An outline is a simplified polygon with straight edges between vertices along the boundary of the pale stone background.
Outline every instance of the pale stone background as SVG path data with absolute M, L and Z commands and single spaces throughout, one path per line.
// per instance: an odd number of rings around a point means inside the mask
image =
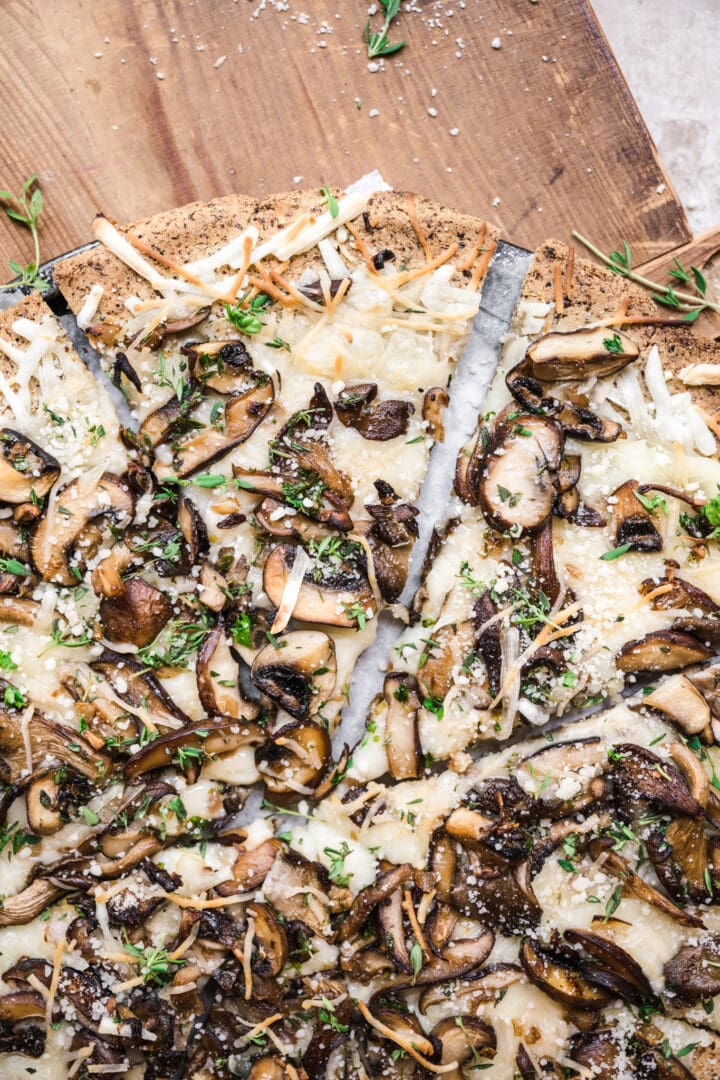
M 659 150 L 663 162 L 687 211 L 691 226 L 696 234 L 720 224 L 720 0 L 592 0 L 595 11 Z

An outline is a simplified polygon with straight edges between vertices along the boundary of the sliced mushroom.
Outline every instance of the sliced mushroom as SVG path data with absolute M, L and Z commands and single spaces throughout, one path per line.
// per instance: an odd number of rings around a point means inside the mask
M 691 794 L 681 772 L 673 762 L 660 757 L 647 748 L 629 743 L 615 744 L 611 752 L 613 764 L 611 774 L 615 783 L 627 801 L 642 799 L 661 809 L 674 813 L 694 816 L 702 814 L 702 807 Z
M 321 583 L 316 583 L 309 571 L 304 577 L 292 615 L 297 621 L 351 628 L 359 626 L 358 614 L 364 619 L 373 617 L 377 612 L 377 604 L 368 580 L 360 565 L 331 572 L 324 577 Z M 274 606 L 279 607 L 294 563 L 297 549 L 291 545 L 284 544 L 275 547 L 266 561 L 263 572 L 263 589 Z
M 699 611 L 705 614 L 715 614 L 720 610 L 720 606 L 706 593 L 695 585 L 676 576 L 673 572 L 672 577 L 666 576 L 660 579 L 650 578 L 643 581 L 639 590 L 642 595 L 654 594 L 651 603 L 653 610 L 686 609 L 690 614 L 695 614 Z
M 643 704 L 658 710 L 672 719 L 688 735 L 698 734 L 710 724 L 712 717 L 710 708 L 700 692 L 685 675 L 678 673 L 662 681 L 643 698 Z
M 54 777 L 54 773 L 48 772 L 34 779 L 29 785 L 26 792 L 26 802 L 28 823 L 33 833 L 37 835 L 50 835 L 58 830 L 63 824 L 57 798 L 60 788 Z
M 490 440 L 490 432 L 482 423 L 473 437 L 459 452 L 456 461 L 454 484 L 456 493 L 463 502 L 471 506 L 477 506 L 479 501 L 478 494 L 481 476 L 484 468 L 484 455 Z
M 4 555 L 25 562 L 29 561 L 29 547 L 25 537 L 27 532 L 20 525 L 4 517 L 0 522 L 0 552 Z
M 84 490 L 85 480 L 83 476 L 71 482 L 58 492 L 53 505 L 38 522 L 33 532 L 30 545 L 30 552 L 34 566 L 44 581 L 54 581 L 66 586 L 77 585 L 77 578 L 68 564 L 74 547 L 88 523 L 102 516 L 110 516 L 115 524 L 123 524 L 130 520 L 134 507 L 134 501 L 128 488 L 120 478 L 110 473 L 104 473 L 95 487 L 88 491 Z
M 189 718 L 175 703 L 155 676 L 150 673 L 144 665 L 130 656 L 117 653 L 107 649 L 95 660 L 91 661 L 90 667 L 94 673 L 105 679 L 110 685 L 114 694 L 133 709 L 146 711 L 154 724 L 162 728 L 177 728 L 179 723 L 189 723 Z
M 200 554 L 207 551 L 209 544 L 207 529 L 203 518 L 195 505 L 185 492 L 181 492 L 178 500 L 177 517 L 177 523 L 188 550 L 189 557 L 193 565 L 197 563 Z
M 349 532 L 354 526 L 349 512 L 354 500 L 352 485 L 346 475 L 336 468 L 331 459 L 327 448 L 322 442 L 308 440 L 304 443 L 293 438 L 290 451 L 282 454 L 282 467 L 264 470 L 233 466 L 234 479 L 244 488 L 286 505 L 297 514 L 342 532 Z
M 478 487 L 479 502 L 485 516 L 491 526 L 501 532 L 510 532 L 515 537 L 538 531 L 549 517 L 557 494 L 557 475 L 563 452 L 563 432 L 559 424 L 553 419 L 526 414 L 522 414 L 512 420 L 498 420 L 490 437 L 484 458 L 484 465 Z
M 334 642 L 323 631 L 291 631 L 278 637 L 261 649 L 256 656 L 252 666 L 252 680 L 258 688 L 297 720 L 304 719 L 316 713 L 331 697 L 335 688 L 337 672 Z
M 397 780 L 404 780 L 417 778 L 422 775 L 424 764 L 418 729 L 418 711 L 421 704 L 417 691 L 417 681 L 410 675 L 399 673 L 390 673 L 385 677 L 383 693 L 387 707 L 385 723 L 385 746 L 391 775 Z
M 229 341 L 216 341 L 196 342 L 184 346 L 182 350 L 188 358 L 190 373 L 196 382 L 221 394 L 231 394 L 238 389 L 239 384 L 246 383 L 253 369 L 252 360 L 245 346 L 241 341 L 231 340 Z
M 542 382 L 571 381 L 582 381 L 590 376 L 603 377 L 619 371 L 639 355 L 639 347 L 627 335 L 601 326 L 597 327 L 582 327 L 568 331 L 553 331 L 536 339 L 528 349 L 526 354 L 531 366 L 532 376 Z
M 432 985 L 423 990 L 418 1003 L 419 1010 L 424 1013 L 434 1006 L 445 1004 L 449 999 L 457 1003 L 459 1009 L 476 1012 L 479 1006 L 500 1001 L 510 986 L 524 979 L 524 974 L 521 968 L 514 964 L 499 963 L 491 965 L 472 977 L 446 984 Z
M 713 655 L 713 650 L 695 637 L 677 630 L 668 629 L 650 632 L 642 638 L 626 642 L 621 648 L 616 658 L 616 663 L 619 670 L 628 674 L 642 672 L 669 672 L 676 671 L 708 659 Z
M 240 892 L 252 892 L 261 886 L 272 868 L 278 853 L 282 848 L 282 842 L 274 837 L 264 841 L 256 847 L 249 849 L 238 848 L 238 856 L 232 867 L 233 877 L 232 881 L 224 882 L 217 885 L 215 891 L 224 897 Z
M 496 1037 L 493 1029 L 486 1021 L 471 1015 L 466 1015 L 459 1017 L 448 1017 L 440 1020 L 431 1030 L 430 1037 L 439 1040 L 441 1047 L 440 1063 L 446 1065 L 452 1063 L 457 1067 L 442 1074 L 452 1080 L 462 1080 L 464 1073 L 463 1068 L 472 1062 L 474 1069 L 493 1060 L 496 1053 Z
M 205 562 L 202 566 L 199 581 L 199 601 L 206 608 L 217 613 L 225 607 L 228 601 L 228 584 L 221 574 L 212 567 L 209 563 Z
M 15 624 L 25 626 L 33 626 L 40 611 L 40 602 L 33 600 L 14 596 L 0 595 L 0 624 Z
M 29 990 L 20 990 L 0 997 L 0 1023 L 5 1024 L 33 1018 L 44 1017 L 46 1012 L 46 1006 L 45 999 L 40 992 Z
M 612 523 L 617 547 L 628 545 L 630 551 L 658 551 L 662 549 L 663 541 L 650 513 L 642 506 L 636 495 L 640 485 L 634 480 L 628 480 L 614 491 L 612 506 Z
M 260 903 L 249 903 L 245 910 L 246 919 L 253 918 L 256 954 L 252 964 L 253 970 L 263 977 L 273 978 L 279 975 L 285 965 L 288 955 L 288 945 L 287 936 L 283 927 L 268 905 Z
M 252 720 L 256 719 L 259 712 L 258 706 L 253 702 L 248 701 L 242 693 L 239 682 L 239 670 L 221 626 L 215 626 L 205 639 L 198 653 L 196 668 L 196 676 L 199 696 L 201 703 L 208 714 Z
M 398 889 L 402 888 L 411 877 L 414 868 L 409 864 L 401 864 L 383 873 L 371 884 L 362 889 L 356 896 L 348 913 L 339 926 L 337 933 L 338 940 L 346 941 L 355 936 L 378 905 L 387 899 Z
M 56 459 L 27 437 L 9 428 L 1 428 L 0 433 L 0 502 L 17 505 L 44 498 L 61 475 L 61 466 Z
M 83 736 L 73 729 L 36 714 L 32 715 L 26 724 L 25 735 L 21 715 L 16 709 L 0 708 L 0 752 L 8 765 L 13 779 L 19 779 L 27 766 L 26 739 L 29 744 L 33 761 L 64 763 L 80 775 L 95 781 L 110 777 L 112 764 L 109 756 L 101 752 Z
M 478 650 L 485 665 L 490 693 L 494 696 L 499 692 L 502 674 L 503 656 L 502 635 L 500 622 L 496 617 L 498 613 L 498 607 L 489 590 L 485 590 L 475 601 L 473 611 Z
M 397 970 L 410 975 L 413 971 L 406 940 L 401 888 L 397 888 L 393 893 L 378 904 L 377 913 L 381 944 L 392 960 Z
M 285 726 L 275 733 L 257 755 L 257 766 L 268 790 L 274 795 L 311 794 L 321 781 L 327 770 L 332 756 L 332 749 L 327 729 L 312 721 L 302 720 Z
M 63 886 L 56 884 L 45 878 L 37 878 L 21 892 L 15 896 L 5 897 L 3 905 L 0 911 L 0 926 L 23 925 L 30 922 L 67 890 Z
M 514 778 L 526 794 L 541 802 L 545 811 L 569 807 L 584 796 L 596 778 L 608 768 L 607 750 L 599 736 L 585 739 L 554 743 L 535 752 L 520 762 L 514 772 Z
M 196 778 L 203 760 L 216 755 L 225 755 L 245 746 L 256 747 L 263 745 L 266 737 L 263 729 L 251 721 L 223 717 L 215 719 L 210 718 L 179 730 L 160 736 L 127 759 L 124 765 L 124 775 L 129 780 L 134 780 L 152 770 L 178 765 L 191 780 Z
M 484 879 L 476 873 L 461 873 L 452 890 L 451 901 L 463 913 L 482 919 L 485 925 L 500 929 L 506 933 L 520 933 L 538 926 L 542 915 L 542 910 L 533 892 L 526 863 L 499 875 Z
M 462 667 L 475 648 L 476 636 L 472 621 L 467 620 L 461 623 L 446 624 L 433 632 L 434 647 L 428 650 L 427 660 L 418 674 L 418 682 L 424 696 L 442 701 L 453 686 L 453 673 Z
M 580 1065 L 586 1067 L 594 1080 L 617 1080 L 621 1063 L 621 1046 L 613 1029 L 577 1032 L 571 1036 L 569 1057 Z
M 555 949 L 550 949 L 526 938 L 521 946 L 519 958 L 522 966 L 529 979 L 550 997 L 571 1009 L 598 1011 L 606 1007 L 615 995 L 603 988 L 592 983 L 582 974 L 579 965 L 573 965 L 571 958 Z
M 274 384 L 270 377 L 255 373 L 253 386 L 243 392 L 228 397 L 224 409 L 222 426 L 206 427 L 175 445 L 172 467 L 155 465 L 155 473 L 162 478 L 173 475 L 181 479 L 189 477 L 202 468 L 208 466 L 248 439 L 267 414 L 273 404 L 275 395 Z
M 92 572 L 92 583 L 95 593 L 100 596 L 111 597 L 121 596 L 125 588 L 125 584 L 121 576 L 135 557 L 135 553 L 124 542 L 115 545 L 108 554 L 98 564 Z
M 112 642 L 131 643 L 139 647 L 147 646 L 154 640 L 173 615 L 172 604 L 165 593 L 138 577 L 131 577 L 124 582 L 124 590 L 121 595 L 110 597 L 104 596 L 100 603 L 99 612 L 105 638 Z
M 671 897 L 683 905 L 689 901 L 702 902 L 713 898 L 715 886 L 709 857 L 708 840 L 702 818 L 680 816 L 670 822 L 663 833 L 655 829 L 647 841 L 648 853 L 659 879 Z
M 378 387 L 374 382 L 348 386 L 341 393 L 335 403 L 335 412 L 343 426 L 355 428 L 365 439 L 376 441 L 387 441 L 398 437 L 407 433 L 410 416 L 414 413 L 414 407 L 411 402 L 403 400 L 377 400 Z
M 594 966 L 590 977 L 595 981 L 618 993 L 623 999 L 638 1006 L 653 999 L 654 993 L 651 985 L 639 964 L 624 950 L 612 940 L 599 932 L 584 930 L 567 929 L 563 937 L 572 945 L 579 945 L 603 967 L 609 969 L 615 979 L 601 980 L 601 974 Z M 602 931 L 604 924 L 603 920 L 598 920 L 599 924 L 598 930 Z
M 350 894 L 347 889 L 339 889 L 331 883 L 324 867 L 318 863 L 310 861 L 294 850 L 288 849 L 278 854 L 269 873 L 264 879 L 263 890 L 265 900 L 291 924 L 296 923 L 307 928 L 313 933 L 328 937 L 331 930 L 331 914 L 347 906 Z
M 550 602 L 551 606 L 555 604 L 561 594 L 561 585 L 555 568 L 553 544 L 552 519 L 548 519 L 533 539 L 532 546 L 532 577 L 535 590 L 541 592 Z
M 437 442 L 443 442 L 445 437 L 444 412 L 449 404 L 449 395 L 446 389 L 439 387 L 432 387 L 425 391 L 423 406 L 423 419 L 427 424 L 428 435 Z
M 664 966 L 663 971 L 667 986 L 686 1001 L 691 1002 L 710 999 L 720 993 L 720 939 L 716 935 L 703 938 L 699 943 L 684 945 Z

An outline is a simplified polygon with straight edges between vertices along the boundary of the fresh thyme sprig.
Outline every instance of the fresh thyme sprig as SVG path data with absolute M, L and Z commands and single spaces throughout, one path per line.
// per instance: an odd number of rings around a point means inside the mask
M 676 257 L 673 268 L 667 274 L 674 282 L 679 281 L 693 289 L 693 293 L 673 288 L 672 284 L 664 286 L 641 275 L 632 269 L 632 251 L 626 240 L 618 248 L 608 255 L 574 229 L 571 235 L 614 272 L 650 290 L 653 298 L 657 303 L 686 313 L 682 320 L 688 322 L 694 322 L 705 309 L 720 312 L 720 305 L 707 298 L 707 283 L 702 273 L 697 267 L 692 266 L 687 271 Z
M 34 259 L 23 266 L 15 260 L 9 259 L 7 264 L 15 276 L 20 278 L 19 285 L 32 287 L 42 292 L 49 288 L 48 283 L 39 275 L 40 257 L 39 235 L 38 222 L 44 207 L 43 195 L 39 187 L 37 174 L 33 173 L 24 183 L 19 197 L 7 190 L 0 190 L 0 202 L 7 216 L 30 230 L 33 239 Z M 15 288 L 16 284 L 12 282 L 0 286 L 0 290 Z
M 405 40 L 390 44 L 387 35 L 392 23 L 400 11 L 401 0 L 379 0 L 379 4 L 384 14 L 384 20 L 382 28 L 378 31 L 372 31 L 369 17 L 365 25 L 364 40 L 367 46 L 367 54 L 370 59 L 380 56 L 387 56 L 395 53 L 402 49 L 406 44 Z

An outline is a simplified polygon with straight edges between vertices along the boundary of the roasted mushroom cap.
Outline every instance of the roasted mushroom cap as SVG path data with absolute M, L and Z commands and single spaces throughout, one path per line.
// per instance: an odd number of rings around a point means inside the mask
M 570 944 L 582 947 L 600 966 L 590 965 L 589 969 L 595 982 L 635 1005 L 639 1006 L 653 999 L 654 995 L 652 987 L 639 964 L 624 950 L 611 939 L 603 935 L 604 922 L 598 918 L 598 932 L 570 929 L 566 931 L 564 937 Z
M 640 502 L 636 494 L 639 488 L 638 482 L 630 479 L 616 489 L 613 495 L 612 508 L 612 519 L 616 546 L 629 545 L 629 551 L 658 551 L 662 549 L 663 543 L 662 538 L 649 512 Z
M 720 939 L 716 936 L 709 936 L 702 939 L 699 943 L 683 946 L 664 966 L 663 972 L 668 986 L 685 1001 L 690 1002 L 709 999 L 720 993 Z
M 616 660 L 618 669 L 626 673 L 651 672 L 672 672 L 709 659 L 713 654 L 712 649 L 691 635 L 677 630 L 657 630 L 649 633 L 643 638 L 626 642 L 619 651 Z
M 215 626 L 205 639 L 198 653 L 196 668 L 196 676 L 199 696 L 203 707 L 209 714 L 248 719 L 255 719 L 259 712 L 258 706 L 245 698 L 240 688 L 238 666 L 221 626 Z
M 331 744 L 327 730 L 319 724 L 309 720 L 303 720 L 285 726 L 275 733 L 265 747 L 258 751 L 257 758 L 258 768 L 269 791 L 274 795 L 311 794 L 319 784 L 327 770 L 332 756 Z
M 377 605 L 368 580 L 359 563 L 353 567 L 329 573 L 317 584 L 311 574 L 305 574 L 292 613 L 295 620 L 351 628 L 364 624 L 365 618 L 371 618 L 377 613 Z M 290 545 L 279 545 L 272 551 L 265 564 L 263 574 L 263 589 L 275 607 L 280 607 L 298 550 Z
M 406 434 L 410 417 L 414 411 L 413 403 L 402 400 L 377 400 L 378 387 L 374 382 L 348 386 L 341 393 L 335 403 L 335 412 L 343 426 L 355 428 L 365 439 L 377 441 L 386 441 Z
M 260 650 L 252 664 L 252 679 L 259 689 L 278 704 L 295 719 L 304 719 L 317 711 L 331 696 L 335 688 L 337 669 L 334 643 L 323 631 L 291 631 L 280 636 Z
M 167 595 L 138 576 L 125 580 L 122 594 L 111 597 L 104 596 L 100 604 L 99 612 L 105 638 L 112 642 L 131 643 L 139 647 L 149 645 L 157 636 L 172 616 L 172 605 Z
M 572 958 L 558 949 L 543 946 L 526 938 L 520 949 L 520 962 L 528 977 L 533 983 L 555 1000 L 570 1008 L 593 1011 L 598 1011 L 608 1005 L 615 994 L 589 981 L 583 974 L 578 963 L 574 964 Z
M 612 750 L 612 778 L 627 800 L 644 799 L 656 806 L 671 812 L 694 816 L 702 813 L 702 807 L 691 794 L 681 772 L 673 762 L 662 758 L 648 749 L 634 744 L 616 744 Z
M 241 341 L 231 340 L 229 341 L 211 341 L 194 343 L 184 347 L 183 351 L 188 358 L 191 375 L 200 384 L 222 394 L 230 394 L 246 381 L 252 370 L 252 360 L 245 346 Z
M 121 479 L 109 473 L 104 473 L 95 487 L 87 491 L 83 476 L 75 480 L 58 492 L 53 506 L 39 520 L 34 530 L 30 546 L 30 551 L 34 567 L 45 581 L 55 581 L 67 586 L 77 585 L 77 578 L 72 572 L 68 563 L 73 547 L 88 524 L 101 516 L 111 516 L 115 523 L 121 524 L 128 521 L 133 511 L 134 502 L 130 491 Z
M 520 414 L 511 420 L 499 418 L 489 438 L 478 488 L 480 505 L 486 518 L 495 529 L 517 536 L 536 532 L 550 516 L 557 493 L 557 473 L 562 459 L 563 441 L 562 427 L 554 420 L 529 414 Z
M 583 327 L 570 331 L 553 331 L 538 338 L 528 349 L 526 354 L 531 366 L 532 376 L 542 382 L 569 381 L 581 381 L 591 375 L 601 377 L 616 373 L 639 356 L 638 346 L 626 334 L 617 332 L 604 327 Z
M 60 476 L 61 466 L 57 460 L 25 436 L 9 428 L 1 428 L 0 433 L 0 502 L 17 505 L 44 498 Z

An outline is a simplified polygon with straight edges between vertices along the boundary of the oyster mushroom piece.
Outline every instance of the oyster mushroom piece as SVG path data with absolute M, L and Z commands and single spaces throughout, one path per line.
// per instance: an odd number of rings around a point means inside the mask
M 385 745 L 390 772 L 394 779 L 399 780 L 415 779 L 422 775 L 424 761 L 419 738 L 418 721 L 419 709 L 421 704 L 417 691 L 417 683 L 413 676 L 402 673 L 390 673 L 385 677 L 383 693 L 387 707 L 385 723 Z
M 602 377 L 616 373 L 639 356 L 639 349 L 636 343 L 625 334 L 601 326 L 597 327 L 583 327 L 568 331 L 552 331 L 535 340 L 527 350 L 526 357 L 530 361 L 532 376 L 542 382 L 571 381 L 581 381 L 591 376 Z
M 287 960 L 289 950 L 287 936 L 283 927 L 271 909 L 267 904 L 252 902 L 245 908 L 246 919 L 253 918 L 254 928 L 254 943 L 256 951 L 252 964 L 253 970 L 259 975 L 265 978 L 273 978 L 280 974 Z
M 600 932 L 596 933 L 588 930 L 567 929 L 564 934 L 565 940 L 571 944 L 579 946 L 604 968 L 609 969 L 615 979 L 605 982 L 606 988 L 615 990 L 625 1000 L 638 1006 L 654 998 L 654 992 L 640 965 L 624 950 L 613 941 Z M 592 975 L 593 981 L 598 981 L 598 971 L 593 967 Z M 604 925 L 603 920 L 598 920 L 601 930 Z
M 268 413 L 274 401 L 275 393 L 273 379 L 256 373 L 254 385 L 247 390 L 229 397 L 224 408 L 222 428 L 214 426 L 204 428 L 175 447 L 172 466 L 154 465 L 155 472 L 162 479 L 174 475 L 181 479 L 189 477 L 202 468 L 208 466 L 249 438 Z
M 688 900 L 700 903 L 707 901 L 709 895 L 714 898 L 715 885 L 710 860 L 709 844 L 702 818 L 681 816 L 669 823 L 663 835 L 657 829 L 652 832 L 646 843 L 649 855 L 659 879 L 668 893 L 681 904 L 686 904 Z
M 500 420 L 491 434 L 485 454 L 478 489 L 479 504 L 490 525 L 500 532 L 509 532 L 515 537 L 537 532 L 551 515 L 557 492 L 557 473 L 561 463 L 564 439 L 562 428 L 554 419 L 522 414 L 512 420 Z
M 196 668 L 196 677 L 200 701 L 208 714 L 252 720 L 256 719 L 259 712 L 259 706 L 244 697 L 239 684 L 239 670 L 222 627 L 218 625 L 212 629 L 205 639 L 198 653 Z
M 538 926 L 542 916 L 542 910 L 535 896 L 529 876 L 527 862 L 507 871 L 499 876 L 482 879 L 472 872 L 459 875 L 451 894 L 451 902 L 463 913 L 483 920 L 484 924 L 501 930 L 506 933 L 520 933 Z
M 696 944 L 685 945 L 664 965 L 663 972 L 668 987 L 689 1003 L 709 999 L 720 993 L 720 939 L 716 936 L 708 936 Z
M 77 578 L 69 566 L 69 560 L 74 546 L 88 524 L 103 516 L 110 516 L 116 525 L 127 524 L 133 512 L 134 500 L 128 487 L 120 478 L 110 473 L 104 473 L 95 487 L 88 491 L 84 490 L 86 483 L 84 476 L 72 481 L 58 492 L 53 506 L 46 511 L 35 526 L 30 543 L 30 554 L 36 570 L 45 581 L 52 581 L 67 586 L 77 585 Z
M 650 552 L 662 550 L 663 541 L 650 513 L 642 506 L 636 495 L 640 485 L 636 480 L 628 480 L 614 491 L 612 504 L 612 523 L 617 547 L 629 545 L 629 550 Z
M 402 903 L 402 893 L 399 887 L 389 896 L 380 902 L 377 908 L 377 916 L 380 933 L 380 942 L 392 960 L 397 970 L 412 975 L 413 969 L 407 946 Z
M 580 1065 L 586 1067 L 594 1080 L 617 1080 L 620 1066 L 620 1046 L 613 1030 L 600 1030 L 577 1032 L 571 1036 L 569 1057 Z
M 268 790 L 272 795 L 312 794 L 325 775 L 332 758 L 332 749 L 327 729 L 308 719 L 287 725 L 273 734 L 257 755 L 257 766 Z
M 93 672 L 107 680 L 113 691 L 120 699 L 133 708 L 146 711 L 157 726 L 163 728 L 176 728 L 181 724 L 190 723 L 189 718 L 174 702 L 157 678 L 147 671 L 147 667 L 130 656 L 106 650 L 89 665 Z
M 430 1037 L 440 1042 L 441 1049 L 440 1063 L 444 1065 L 452 1063 L 457 1067 L 453 1070 L 447 1071 L 442 1074 L 451 1080 L 463 1080 L 465 1066 L 472 1062 L 476 1068 L 483 1063 L 490 1063 L 496 1054 L 496 1037 L 493 1028 L 486 1022 L 478 1017 L 470 1015 L 448 1017 L 440 1020 L 431 1030 Z
M 499 1001 L 511 985 L 525 979 L 523 970 L 515 964 L 500 963 L 491 965 L 469 978 L 446 984 L 428 986 L 422 993 L 418 1002 L 419 1010 L 424 1013 L 434 1006 L 446 1004 L 449 998 L 457 1003 L 459 1009 L 467 1010 L 472 1013 L 481 1005 Z
M 651 707 L 663 713 L 676 723 L 688 735 L 698 734 L 710 724 L 712 717 L 710 707 L 696 687 L 685 675 L 678 673 L 662 681 L 651 692 L 643 698 L 643 705 Z
M 365 572 L 357 566 L 351 569 L 341 569 L 327 575 L 320 584 L 315 582 L 310 571 L 304 576 L 292 614 L 293 618 L 301 622 L 311 622 L 354 629 L 377 614 L 377 603 Z M 265 563 L 263 571 L 263 589 L 275 607 L 279 608 L 295 561 L 297 549 L 290 544 L 282 544 L 274 548 Z
M 709 659 L 713 656 L 713 650 L 695 637 L 678 630 L 667 629 L 650 632 L 642 638 L 629 641 L 622 646 L 616 657 L 616 663 L 619 670 L 628 674 L 643 672 L 672 672 Z
M 0 910 L 0 926 L 24 925 L 30 922 L 68 889 L 43 878 L 37 878 L 22 891 L 14 896 L 5 897 L 3 906 Z M 87 888 L 87 879 L 84 883 Z
M 309 717 L 330 699 L 335 688 L 337 671 L 334 642 L 322 631 L 305 630 L 289 632 L 278 637 L 259 651 L 252 665 L 251 677 L 256 686 L 294 718 L 300 720 Z
M 180 767 L 191 781 L 196 779 L 203 761 L 211 756 L 228 754 L 244 746 L 257 747 L 265 743 L 266 735 L 262 728 L 250 720 L 221 717 L 208 719 L 158 737 L 126 760 L 124 764 L 124 773 L 127 780 L 132 781 L 150 771 L 175 765 Z
M 714 614 L 720 611 L 720 606 L 705 592 L 697 586 L 673 574 L 672 578 L 667 576 L 661 579 L 651 578 L 645 579 L 642 583 L 639 590 L 641 594 L 645 596 L 652 592 L 658 594 L 652 597 L 651 604 L 653 610 L 661 610 L 683 608 L 696 615 L 699 610 L 704 614 Z
M 611 774 L 626 800 L 645 799 L 658 808 L 673 813 L 694 816 L 702 814 L 703 808 L 691 794 L 681 771 L 673 762 L 660 757 L 647 748 L 631 743 L 613 745 L 611 753 L 613 762 Z
M 29 784 L 26 793 L 26 804 L 28 823 L 33 833 L 37 835 L 50 835 L 58 830 L 63 824 L 62 817 L 57 805 L 57 796 L 60 789 L 54 778 L 54 773 L 49 772 L 38 777 Z
M 460 668 L 475 648 L 476 638 L 475 630 L 471 621 L 467 620 L 460 623 L 447 624 L 433 632 L 434 647 L 429 649 L 426 662 L 418 673 L 417 681 L 424 696 L 438 700 L 443 700 L 453 685 L 453 672 Z
M 278 854 L 269 873 L 264 879 L 263 890 L 265 900 L 290 923 L 297 923 L 308 928 L 314 934 L 325 936 L 329 935 L 331 928 L 330 918 L 334 911 L 345 904 L 349 893 L 345 890 L 338 890 L 332 884 L 324 867 L 305 858 L 297 852 L 287 849 Z
M 207 551 L 209 544 L 207 529 L 203 518 L 193 501 L 189 498 L 185 492 L 181 492 L 178 500 L 177 517 L 178 526 L 187 546 L 190 559 L 193 564 L 197 563 L 200 554 Z
M 6 995 L 0 996 L 0 1023 L 11 1023 L 31 1018 L 44 1017 L 46 1010 L 45 998 L 40 992 L 29 990 L 19 990 Z
M 44 498 L 61 475 L 61 467 L 58 461 L 27 437 L 9 428 L 1 428 L 0 433 L 0 502 L 17 505 Z
M 99 613 L 104 635 L 107 640 L 113 642 L 131 643 L 141 648 L 150 644 L 157 636 L 172 616 L 172 605 L 167 595 L 141 578 L 133 577 L 125 581 L 122 593 L 113 597 L 104 596 L 100 602 Z
M 557 809 L 583 797 L 599 775 L 609 768 L 607 750 L 599 736 L 585 739 L 554 743 L 535 752 L 520 762 L 514 772 L 514 778 L 524 792 L 540 802 L 545 809 Z
M 246 382 L 253 369 L 253 363 L 246 347 L 241 341 L 230 340 L 228 341 L 210 341 L 188 344 L 181 349 L 188 358 L 190 373 L 197 383 L 224 395 L 233 393 L 242 383 Z
M 569 1008 L 592 1011 L 598 1011 L 606 1007 L 615 995 L 607 990 L 589 981 L 581 972 L 579 965 L 573 965 L 572 960 L 557 950 L 547 948 L 526 938 L 521 946 L 519 960 L 530 981 L 549 996 Z
M 383 873 L 371 884 L 362 889 L 356 896 L 348 913 L 338 928 L 337 935 L 339 941 L 345 941 L 351 938 L 359 931 L 363 924 L 380 903 L 387 899 L 398 889 L 403 887 L 412 876 L 413 870 L 411 864 L 401 864 Z
M 202 566 L 199 579 L 199 601 L 206 608 L 217 613 L 226 606 L 228 599 L 228 584 L 224 577 L 206 561 Z
M 702 919 L 680 908 L 641 877 L 635 873 L 629 861 L 618 854 L 612 851 L 612 841 L 593 839 L 588 846 L 589 855 L 594 859 L 603 858 L 603 871 L 616 877 L 622 885 L 623 893 L 626 891 L 646 903 L 656 908 L 683 926 L 705 928 Z
M 278 853 L 282 848 L 282 843 L 279 839 L 269 838 L 256 847 L 249 849 L 238 847 L 236 860 L 232 867 L 233 880 L 218 884 L 215 889 L 220 895 L 225 896 L 246 892 L 251 892 L 261 886 L 272 868 Z

